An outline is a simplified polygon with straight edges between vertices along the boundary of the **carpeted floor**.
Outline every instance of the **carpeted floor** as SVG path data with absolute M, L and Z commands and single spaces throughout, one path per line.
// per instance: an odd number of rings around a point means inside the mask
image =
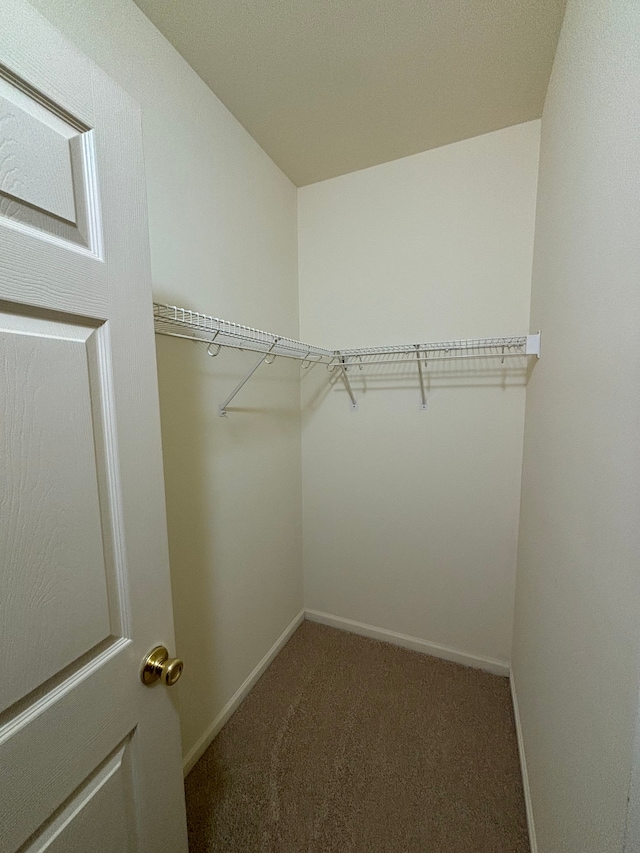
M 526 821 L 508 679 L 499 677 L 309 622 L 303 623 L 186 779 L 190 853 L 473 853 L 528 853 Z

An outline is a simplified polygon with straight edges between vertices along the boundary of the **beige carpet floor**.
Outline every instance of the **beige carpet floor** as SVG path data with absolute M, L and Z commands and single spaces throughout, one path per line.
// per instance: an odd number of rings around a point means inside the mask
M 303 623 L 185 780 L 191 853 L 484 853 L 528 853 L 527 829 L 510 693 L 507 679 L 309 622 Z

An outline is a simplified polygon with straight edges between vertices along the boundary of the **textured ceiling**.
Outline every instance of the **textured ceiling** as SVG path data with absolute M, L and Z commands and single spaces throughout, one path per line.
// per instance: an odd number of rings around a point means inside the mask
M 140 7 L 293 182 L 299 186 L 540 117 L 566 0 L 135 0 Z

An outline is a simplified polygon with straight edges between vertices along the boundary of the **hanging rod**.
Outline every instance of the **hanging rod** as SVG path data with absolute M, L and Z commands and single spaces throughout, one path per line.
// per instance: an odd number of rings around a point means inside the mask
M 410 363 L 417 365 L 421 391 L 421 409 L 427 409 L 424 372 L 432 362 L 447 360 L 468 359 L 500 359 L 503 364 L 506 358 L 529 356 L 540 357 L 540 332 L 531 335 L 472 339 L 336 350 L 326 349 L 296 340 L 168 304 L 154 303 L 154 325 L 156 333 L 207 343 L 207 353 L 214 358 L 224 348 L 260 353 L 258 360 L 220 407 L 219 414 L 225 416 L 230 403 L 262 363 L 269 364 L 277 357 L 298 359 L 306 369 L 315 363 L 324 363 L 330 372 L 337 370 L 350 397 L 352 409 L 357 409 L 357 402 L 347 374 L 353 368 L 361 369 L 370 365 Z

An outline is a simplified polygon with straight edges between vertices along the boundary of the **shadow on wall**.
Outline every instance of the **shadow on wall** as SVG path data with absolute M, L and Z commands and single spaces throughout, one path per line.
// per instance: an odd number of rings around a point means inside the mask
M 305 607 L 437 644 L 474 656 L 509 664 L 517 545 L 525 395 L 529 357 L 443 361 L 424 370 L 427 411 L 423 410 L 417 363 L 350 369 L 348 373 L 359 411 L 353 411 L 342 381 L 319 364 L 305 373 L 302 379 Z
M 234 400 L 226 417 L 219 417 L 219 406 L 255 362 L 255 354 L 223 351 L 217 358 L 207 357 L 206 344 L 156 336 L 168 528 L 177 652 L 186 662 L 185 673 L 178 686 L 185 755 L 191 750 L 254 667 L 302 606 L 299 385 L 297 375 L 283 359 L 259 369 Z
M 499 359 L 447 360 L 434 360 L 423 369 L 423 380 L 425 396 L 428 408 L 430 392 L 436 389 L 446 389 L 483 387 L 506 388 L 526 386 L 537 359 L 530 356 L 509 357 L 503 364 Z M 396 393 L 402 391 L 415 390 L 417 404 L 421 405 L 422 397 L 420 375 L 417 367 L 405 361 L 396 363 L 392 361 L 385 364 L 349 366 L 346 371 L 348 380 L 357 401 L 363 399 L 368 393 L 379 392 Z M 350 401 L 341 370 L 332 366 L 331 371 L 325 365 L 317 364 L 301 372 L 302 390 L 301 396 L 303 424 L 307 422 L 309 415 L 318 409 L 329 393 L 337 392 L 345 396 L 345 406 L 349 405 Z
M 206 502 L 207 486 L 207 464 L 206 417 L 202 405 L 199 363 L 204 358 L 198 347 L 189 343 L 156 336 L 163 455 L 173 603 L 177 653 L 187 662 L 183 676 L 174 693 L 181 707 L 183 724 L 183 743 L 187 738 L 184 728 L 184 713 L 188 702 L 205 700 L 194 672 L 193 642 L 189 634 L 189 625 L 195 626 L 199 655 L 208 659 L 210 668 L 216 661 L 213 653 L 214 637 L 196 629 L 212 617 L 212 603 L 216 593 L 214 575 L 205 569 L 213 562 L 213 549 L 209 532 L 211 520 Z M 217 681 L 217 671 L 209 669 L 207 677 Z

